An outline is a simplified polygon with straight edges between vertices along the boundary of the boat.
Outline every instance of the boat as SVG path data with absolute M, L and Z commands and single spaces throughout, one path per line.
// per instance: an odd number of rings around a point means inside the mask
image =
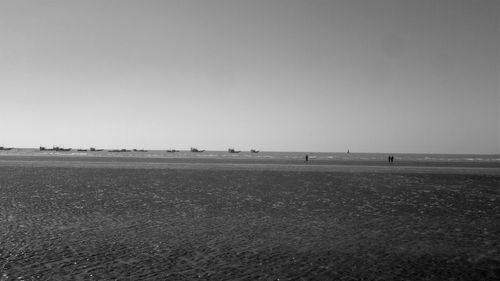
M 91 146 L 90 151 L 103 151 L 103 149 L 97 149 L 93 147 L 92 148 Z
M 134 152 L 146 152 L 148 151 L 143 149 L 137 150 L 137 149 L 133 149 Z
M 196 148 L 191 147 L 190 151 L 193 152 L 203 152 L 206 150 L 199 150 Z
M 57 146 L 53 146 L 53 148 L 52 149 L 48 149 L 44 147 L 40 147 L 41 152 L 42 150 L 53 151 L 70 151 L 73 149 L 71 148 L 65 148 Z
M 228 151 L 230 153 L 238 153 L 242 151 L 237 151 L 233 148 L 229 148 Z
M 56 151 L 60 150 L 60 148 L 56 146 L 53 146 L 53 148 L 48 148 L 41 146 L 39 148 L 40 151 Z
M 77 151 L 81 152 L 85 152 L 89 150 L 85 149 L 77 149 Z
M 257 153 L 260 151 L 253 149 L 251 149 L 250 152 L 253 153 Z
M 171 153 L 179 152 L 181 151 L 173 149 L 169 149 L 165 151 Z
M 6 151 L 14 149 L 12 147 L 8 148 L 10 147 L 6 147 L 0 146 L 0 150 Z
M 123 149 L 116 149 L 112 150 L 107 151 L 109 152 L 131 152 L 131 150 Z

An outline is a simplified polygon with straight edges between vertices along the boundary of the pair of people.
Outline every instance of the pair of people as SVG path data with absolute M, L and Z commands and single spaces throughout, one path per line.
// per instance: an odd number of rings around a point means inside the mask
M 388 161 L 389 163 L 393 163 L 394 161 L 394 156 L 389 155 L 388 157 Z

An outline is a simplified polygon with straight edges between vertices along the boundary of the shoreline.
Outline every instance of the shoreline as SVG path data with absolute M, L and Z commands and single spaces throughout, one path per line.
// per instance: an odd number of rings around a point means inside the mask
M 0 155 L 0 166 L 5 167 L 11 166 L 18 167 L 98 168 L 157 169 L 225 170 L 261 170 L 319 172 L 352 172 L 397 173 L 446 173 L 500 175 L 500 163 L 440 162 L 406 161 L 398 161 L 393 164 L 389 164 L 384 161 L 369 161 L 363 160 L 339 161 L 311 160 L 307 163 L 296 160 L 252 159 L 218 159 L 196 158 L 154 158 L 120 157 L 41 156 L 10 156 Z

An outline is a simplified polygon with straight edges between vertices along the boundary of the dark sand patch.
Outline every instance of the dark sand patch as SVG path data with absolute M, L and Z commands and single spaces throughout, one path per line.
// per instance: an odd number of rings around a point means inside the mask
M 85 164 L 87 168 L 33 167 L 17 164 L 0 166 L 0 280 L 8 280 L 20 277 L 37 280 L 69 279 L 84 280 L 183 280 L 199 279 L 220 280 L 361 280 L 494 280 L 500 276 L 500 189 L 500 176 L 492 174 L 453 173 L 453 169 L 438 174 L 412 170 L 373 172 L 372 168 L 335 171 L 279 169 L 272 170 L 260 169 L 188 168 L 178 169 L 96 168 Z

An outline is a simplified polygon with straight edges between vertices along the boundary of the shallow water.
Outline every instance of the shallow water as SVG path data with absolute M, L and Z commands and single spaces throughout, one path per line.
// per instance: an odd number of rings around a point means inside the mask
M 371 153 L 319 152 L 282 152 L 262 151 L 258 153 L 251 153 L 247 151 L 242 151 L 239 153 L 229 153 L 226 151 L 207 151 L 200 153 L 193 153 L 189 151 L 182 151 L 173 153 L 169 153 L 163 150 L 151 150 L 144 152 L 110 152 L 106 150 L 98 152 L 82 152 L 74 150 L 66 152 L 56 151 L 40 151 L 37 149 L 24 148 L 22 149 L 15 149 L 8 151 L 0 151 L 0 156 L 63 156 L 86 157 L 105 157 L 152 158 L 183 159 L 210 159 L 219 160 L 242 159 L 287 161 L 290 160 L 303 160 L 306 154 L 309 155 L 309 160 L 334 161 L 386 161 L 388 154 L 384 153 Z M 399 153 L 391 153 L 395 157 L 395 161 L 419 162 L 463 162 L 486 163 L 496 163 L 500 164 L 500 155 L 492 154 L 421 154 Z

